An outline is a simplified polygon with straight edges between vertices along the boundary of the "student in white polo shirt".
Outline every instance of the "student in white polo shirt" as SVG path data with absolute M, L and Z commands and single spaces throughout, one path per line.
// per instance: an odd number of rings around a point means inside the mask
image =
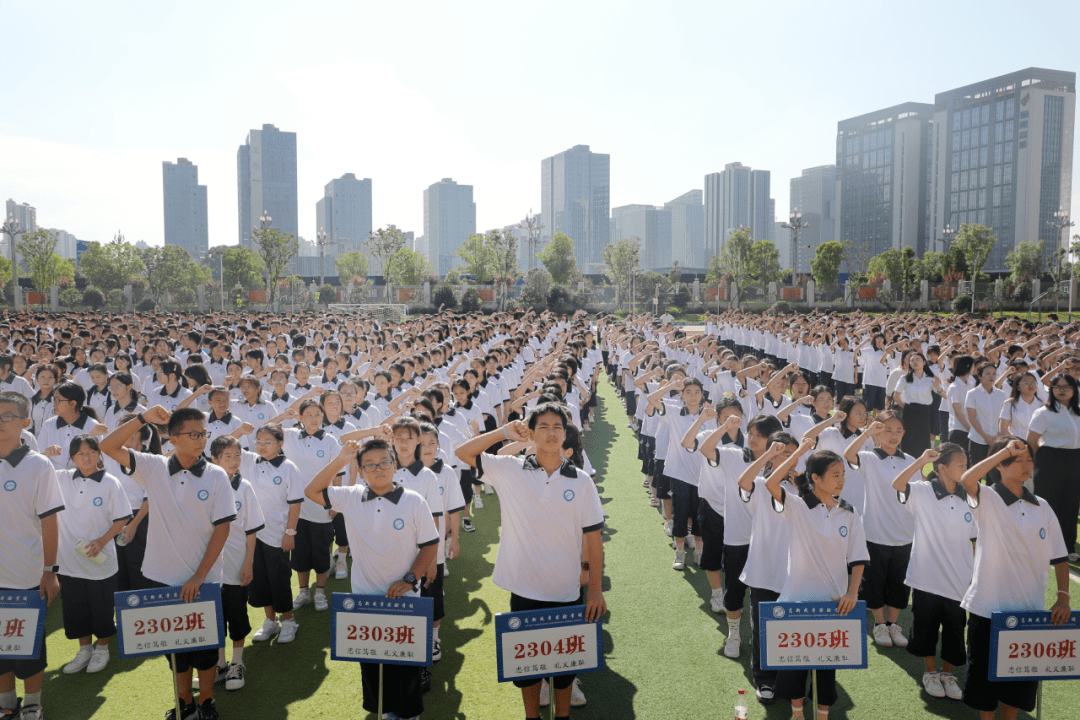
M 37 433 L 39 447 L 44 448 L 43 454 L 50 458 L 57 469 L 71 468 L 72 463 L 67 451 L 73 439 L 80 434 L 104 434 L 108 429 L 97 422 L 96 412 L 85 405 L 86 392 L 77 382 L 65 381 L 57 385 L 53 393 L 53 406 L 55 414 L 47 420 Z
M 0 482 L 5 498 L 0 525 L 0 589 L 22 590 L 40 589 L 41 597 L 50 604 L 60 590 L 57 578 L 58 514 L 64 507 L 64 501 L 52 462 L 22 443 L 21 431 L 31 425 L 29 400 L 18 392 L 0 392 Z M 0 660 L 0 715 L 18 716 L 21 702 L 16 694 L 16 679 L 23 679 L 25 692 L 20 719 L 39 720 L 44 716 L 41 710 L 41 686 L 47 662 L 46 643 L 42 643 L 40 657 L 32 660 Z
M 34 394 L 34 390 L 28 381 L 13 372 L 13 357 L 8 354 L 0 354 L 0 391 L 7 392 L 16 392 L 29 399 Z
M 352 544 L 351 591 L 355 594 L 385 594 L 388 598 L 417 597 L 419 578 L 435 560 L 439 540 L 431 510 L 420 494 L 393 483 L 397 462 L 391 448 L 384 440 L 373 440 L 361 446 L 357 440 L 349 440 L 342 446 L 339 454 L 324 466 L 307 486 L 305 493 L 308 500 L 323 503 L 325 508 L 344 514 Z M 390 717 L 414 718 L 424 711 L 420 666 L 383 665 L 383 707 Z M 362 662 L 363 706 L 370 713 L 378 710 L 379 664 Z M 335 477 L 353 462 L 358 464 L 363 484 L 342 487 L 331 484 Z
M 530 415 L 527 423 L 518 420 L 469 440 L 457 448 L 458 458 L 492 484 L 500 498 L 503 526 L 493 579 L 498 586 L 511 592 L 510 606 L 511 612 L 578 605 L 583 588 L 579 585 L 583 544 L 589 547 L 589 581 L 586 599 L 586 621 L 595 622 L 607 611 L 601 587 L 603 560 L 601 531 L 605 515 L 594 482 L 561 455 L 566 426 L 570 424 L 569 411 L 553 403 L 539 405 Z M 536 443 L 536 453 L 522 457 L 492 455 L 482 452 L 495 443 L 506 440 Z M 568 718 L 574 675 L 555 677 L 555 717 Z M 540 718 L 540 681 L 514 681 L 521 690 L 527 719 Z
M 964 703 L 982 713 L 983 720 L 994 718 L 998 704 L 1002 705 L 1002 718 L 1017 718 L 1017 708 L 1030 712 L 1035 708 L 1039 682 L 1034 681 L 989 681 L 990 647 L 990 617 L 994 611 L 1044 611 L 1049 564 L 1054 569 L 1057 595 L 1048 615 L 1055 625 L 1062 625 L 1070 616 L 1070 586 L 1067 552 L 1056 516 L 1045 500 L 1031 494 L 1024 486 L 1035 468 L 1031 446 L 1019 438 L 998 437 L 990 447 L 987 458 L 964 473 L 962 483 L 979 530 L 972 581 L 961 604 L 969 614 L 967 633 L 968 662 L 964 680 Z M 991 486 L 980 485 L 979 479 L 986 476 Z
M 964 638 L 967 616 L 960 604 L 971 581 L 973 565 L 972 542 L 978 534 L 960 480 L 968 466 L 965 450 L 955 443 L 943 443 L 935 450 L 927 450 L 913 463 L 896 477 L 893 484 L 898 499 L 913 514 L 915 525 L 911 554 L 905 583 L 913 590 L 912 611 L 912 637 L 907 648 L 909 653 L 924 660 L 923 688 L 933 697 L 963 698 L 952 670 L 967 663 Z M 924 480 L 915 480 L 927 463 L 933 463 L 935 470 Z M 940 627 L 942 668 L 940 674 L 935 666 Z
M 203 455 L 206 445 L 206 423 L 204 413 L 194 408 L 185 408 L 170 414 L 164 407 L 157 405 L 109 434 L 101 443 L 101 451 L 115 460 L 138 482 L 146 488 L 150 508 L 148 539 L 142 571 L 149 584 L 157 587 L 182 586 L 180 597 L 185 602 L 192 602 L 203 582 L 221 583 L 222 578 L 222 553 L 235 517 L 234 494 L 225 470 L 208 463 Z M 198 670 L 200 677 L 200 705 L 197 710 L 199 720 L 216 720 L 218 715 L 213 697 L 218 652 L 212 649 L 175 654 L 178 691 L 182 703 L 180 719 L 171 710 L 166 720 L 186 720 L 196 713 L 192 691 L 192 670 Z M 168 458 L 127 449 L 123 444 L 146 423 L 168 424 L 169 438 L 176 452 Z
M 148 399 L 147 404 L 160 404 L 168 413 L 176 410 L 181 402 L 191 395 L 191 391 L 183 386 L 183 378 L 181 366 L 173 360 L 166 360 L 161 362 L 156 376 L 159 384 L 158 389 L 152 391 L 146 387 Z
M 969 461 L 973 466 L 983 460 L 987 455 L 989 446 L 995 438 L 1002 405 L 1008 400 L 1009 394 L 994 385 L 998 373 L 994 365 L 988 362 L 982 362 L 977 366 L 974 374 L 979 384 L 967 392 L 965 398 L 965 406 L 968 423 L 971 428 L 969 436 Z

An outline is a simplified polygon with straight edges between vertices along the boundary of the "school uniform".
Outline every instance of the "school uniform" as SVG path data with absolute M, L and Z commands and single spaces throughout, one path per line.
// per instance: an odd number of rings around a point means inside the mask
M 865 527 L 865 538 L 871 561 L 864 577 L 861 595 L 871 610 L 887 606 L 900 609 L 906 608 L 909 600 L 909 587 L 905 584 L 914 530 L 914 521 L 910 513 L 896 501 L 892 485 L 894 478 L 915 460 L 899 449 L 891 455 L 880 448 L 858 452 L 859 468 L 865 483 L 865 502 L 862 520 Z
M 319 574 L 328 572 L 331 566 L 330 546 L 333 541 L 333 525 L 328 512 L 324 507 L 305 498 L 302 504 L 295 543 L 291 556 L 292 569 L 297 572 L 315 572 Z M 283 449 L 286 457 L 296 465 L 302 482 L 306 486 L 324 466 L 336 456 L 340 447 L 337 441 L 321 429 L 310 435 L 302 427 L 284 429 L 285 439 Z
M 1040 408 L 1033 414 L 1029 429 L 1043 437 L 1035 457 L 1035 467 L 1033 475 L 1033 484 L 1036 495 L 1045 499 L 1057 517 L 1066 547 L 1072 554 L 1077 538 L 1077 516 L 1080 509 L 1080 480 L 1077 476 L 1077 471 L 1080 466 L 1080 417 L 1059 404 L 1057 412 L 1051 411 L 1049 407 Z
M 130 413 L 140 414 L 148 409 L 138 401 L 138 397 L 133 393 L 132 399 L 127 405 L 122 407 L 111 396 L 103 414 L 99 414 L 101 422 L 108 428 L 110 432 L 118 428 L 123 422 L 123 417 Z
M 1009 422 L 1008 434 L 1026 440 L 1029 429 L 1031 419 L 1036 411 L 1045 406 L 1046 400 L 1036 394 L 1030 403 L 1024 401 L 1022 397 L 1017 399 L 1015 403 L 1010 399 L 1003 403 L 999 416 L 999 420 L 1005 420 Z
M 682 438 L 695 421 L 701 410 L 696 415 L 691 413 L 687 407 L 681 407 L 677 413 L 666 413 L 664 419 L 669 425 L 667 432 L 668 442 L 666 457 L 665 474 L 670 480 L 671 491 L 673 502 L 673 537 L 684 539 L 687 535 L 687 521 L 691 521 L 692 527 L 690 531 L 693 536 L 700 537 L 701 533 L 698 518 L 699 495 L 698 486 L 699 464 L 695 458 L 696 450 L 682 447 Z
M 263 514 L 264 527 L 258 531 L 253 566 L 253 579 L 248 588 L 248 603 L 254 607 L 272 607 L 278 613 L 291 612 L 293 603 L 291 584 L 291 570 L 289 554 L 281 549 L 285 534 L 290 506 L 303 503 L 305 484 L 295 464 L 281 455 L 269 461 L 256 454 L 244 451 L 242 455 L 240 473 L 252 486 Z
M 908 382 L 907 375 L 901 376 L 895 391 L 899 392 L 903 403 L 902 416 L 905 432 L 901 442 L 901 449 L 914 458 L 919 456 L 931 446 L 931 436 L 933 427 L 936 423 L 933 401 L 935 396 L 934 385 L 934 376 L 927 372 L 921 377 L 912 376 L 912 381 Z
M 31 432 L 37 434 L 41 429 L 49 418 L 55 415 L 52 402 L 55 391 L 55 387 L 49 394 L 43 396 L 40 390 L 30 396 L 31 408 L 31 420 L 32 418 Z
M 93 409 L 98 418 L 103 418 L 105 410 L 111 399 L 107 384 L 104 389 L 99 389 L 96 385 L 92 384 L 87 390 L 85 405 L 90 408 Z
M 253 450 L 258 430 L 275 417 L 273 406 L 266 400 L 266 393 L 262 392 L 258 401 L 252 405 L 245 399 L 230 403 L 230 411 L 241 423 L 248 422 L 255 428 L 255 432 L 248 435 L 240 440 L 245 450 Z
M 968 391 L 976 386 L 975 382 L 970 376 L 965 379 L 958 378 L 949 385 L 946 395 L 946 401 L 948 405 L 949 418 L 947 426 L 947 441 L 960 445 L 967 453 L 969 449 L 969 434 L 966 424 L 962 424 L 957 418 L 954 405 L 959 405 L 964 415 L 964 423 L 968 422 L 966 414 L 966 399 Z
M 703 457 L 697 449 L 716 429 L 711 430 L 703 430 L 696 436 L 695 453 L 700 459 L 699 465 L 698 486 L 699 501 L 697 522 L 700 530 L 702 541 L 702 552 L 698 567 L 707 571 L 719 572 L 723 569 L 726 486 L 725 481 L 728 473 L 719 465 L 719 455 L 714 453 L 714 460 Z M 725 433 L 721 442 L 729 439 Z
M 747 467 L 755 461 L 751 449 L 734 446 L 716 447 L 716 466 L 724 468 L 725 508 L 724 535 L 724 568 L 725 586 L 724 605 L 729 612 L 743 609 L 747 587 L 740 579 L 747 561 L 753 526 L 753 519 L 749 506 L 741 501 L 738 480 Z
M 223 570 L 221 592 L 223 617 L 231 641 L 242 641 L 252 631 L 247 610 L 248 587 L 241 585 L 241 575 L 247 556 L 247 538 L 265 528 L 263 514 L 254 489 L 249 481 L 238 472 L 229 479 L 235 498 L 236 517 L 232 522 L 230 533 L 222 552 Z
M 166 387 L 162 386 L 151 391 L 148 395 L 148 402 L 154 405 L 161 405 L 170 413 L 174 412 L 182 401 L 191 396 L 192 392 L 180 384 L 177 387 L 172 393 L 168 392 Z
M 460 489 L 457 472 L 441 456 L 428 468 L 436 475 L 443 513 L 435 519 L 439 537 L 436 577 L 430 586 L 425 583 L 421 589 L 421 595 L 433 597 L 434 613 L 433 619 L 438 620 L 445 616 L 443 590 L 443 576 L 446 559 L 446 540 L 448 528 L 448 519 L 452 514 L 461 512 L 466 505 Z
M 1004 391 L 998 388 L 994 388 L 988 393 L 980 384 L 968 391 L 965 397 L 965 409 L 974 409 L 978 420 L 984 431 L 991 433 L 989 437 L 982 436 L 972 425 L 969 435 L 969 466 L 973 466 L 987 457 L 989 448 L 997 434 L 998 420 L 1002 405 L 1009 399 L 1009 395 Z
M 36 393 L 30 383 L 25 379 L 15 374 L 14 370 L 9 370 L 7 379 L 0 380 L 0 392 L 16 392 L 29 399 Z
M 117 556 L 117 591 L 122 592 L 143 589 L 149 587 L 141 571 L 146 545 L 149 521 L 147 515 L 139 524 L 131 541 L 124 544 L 115 541 Z M 123 489 L 131 511 L 132 519 L 137 515 L 147 497 L 145 488 L 124 473 L 121 465 L 103 453 L 102 460 L 106 472 L 116 478 Z
M 38 431 L 37 436 L 40 447 L 47 448 L 54 445 L 61 447 L 61 454 L 49 458 L 57 470 L 70 469 L 73 465 L 69 453 L 71 441 L 79 435 L 92 433 L 99 424 L 88 415 L 81 413 L 76 420 L 70 424 L 58 416 L 54 415 L 44 422 Z

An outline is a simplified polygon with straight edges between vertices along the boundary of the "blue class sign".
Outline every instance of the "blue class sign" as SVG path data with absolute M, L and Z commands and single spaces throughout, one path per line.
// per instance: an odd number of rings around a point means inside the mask
M 187 604 L 180 599 L 181 586 L 114 593 L 118 638 L 119 658 L 150 656 L 224 647 L 224 619 L 221 609 L 220 585 L 215 583 L 202 584 L 194 601 Z
M 388 598 L 384 595 L 362 595 L 333 592 L 331 600 L 331 659 L 339 661 L 364 662 L 421 666 L 432 666 L 433 599 L 417 597 Z
M 27 660 L 39 658 L 41 652 L 46 616 L 46 601 L 41 598 L 39 589 L 26 591 L 0 590 L 0 660 Z
M 1020 611 L 1016 612 L 995 612 L 991 614 L 991 630 L 989 680 L 994 681 L 1044 680 L 1065 680 L 1080 679 L 1080 611 L 1073 611 L 1064 625 L 1053 625 L 1049 611 Z
M 776 602 L 760 604 L 760 619 L 761 667 L 768 670 L 867 669 L 867 656 L 866 603 L 860 600 L 846 616 L 839 615 L 836 601 L 824 602 Z
M 495 618 L 498 682 L 547 678 L 555 676 L 603 670 L 602 621 L 586 622 L 584 604 L 567 607 L 497 614 Z

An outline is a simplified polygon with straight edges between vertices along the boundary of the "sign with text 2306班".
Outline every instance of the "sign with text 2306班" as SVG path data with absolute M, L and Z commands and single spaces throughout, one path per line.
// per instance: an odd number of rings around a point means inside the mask
M 991 637 L 989 679 L 993 681 L 1028 680 L 1055 680 L 1080 679 L 1080 656 L 1077 651 L 1080 644 L 1080 611 L 1073 611 L 1064 625 L 1054 626 L 1047 611 L 1024 611 L 1020 612 L 994 612 L 991 616 Z
M 188 604 L 180 599 L 180 586 L 114 593 L 120 658 L 167 654 L 224 647 L 224 620 L 221 610 L 220 584 L 206 583 L 201 585 L 195 600 Z
M 38 589 L 28 591 L 0 590 L 0 660 L 25 660 L 38 658 L 40 654 L 46 616 L 46 603 L 41 597 Z
M 381 595 L 364 595 L 333 593 L 331 603 L 331 660 L 424 666 L 432 666 L 432 642 L 433 602 L 431 598 L 409 597 L 391 599 Z
M 837 601 L 827 602 L 783 602 L 761 603 L 759 607 L 761 620 L 760 637 L 762 651 L 761 664 L 764 669 L 776 670 L 789 669 L 858 669 L 867 667 L 866 609 L 865 602 L 859 601 L 851 612 L 842 617 L 837 611 Z
M 602 626 L 600 621 L 590 623 L 585 620 L 585 605 L 497 614 L 495 618 L 498 682 L 548 677 L 601 670 L 603 666 Z

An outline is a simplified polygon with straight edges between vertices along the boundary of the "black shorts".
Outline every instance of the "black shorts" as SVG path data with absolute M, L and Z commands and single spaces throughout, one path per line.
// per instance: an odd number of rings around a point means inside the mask
M 779 670 L 776 675 L 773 687 L 774 694 L 777 699 L 794 700 L 800 700 L 812 695 L 808 686 L 811 670 Z M 835 704 L 838 698 L 835 670 L 817 670 L 817 678 L 818 700 L 819 705 L 831 706 Z M 807 715 L 814 718 L 817 714 L 816 709 L 808 709 Z
M 531 610 L 540 610 L 574 606 L 582 603 L 578 601 L 566 602 L 544 601 L 524 597 L 511 593 L 510 604 L 510 612 L 519 612 Z M 557 676 L 553 678 L 555 690 L 562 690 L 571 686 L 576 674 Z M 528 680 L 512 680 L 513 684 L 519 688 L 531 687 L 540 683 L 540 679 L 530 679 Z
M 724 546 L 723 542 L 724 528 L 724 517 L 713 509 L 707 500 L 701 499 L 698 510 L 698 522 L 701 533 L 703 549 L 699 566 L 702 570 L 717 572 L 723 570 Z
M 423 713 L 422 667 L 418 666 L 385 664 L 383 668 L 383 711 L 404 718 L 413 718 Z M 364 710 L 373 713 L 377 713 L 380 688 L 379 683 L 379 663 L 361 663 L 361 673 Z
M 40 653 L 37 658 L 31 659 L 10 660 L 6 659 L 0 660 L 0 675 L 5 675 L 12 672 L 18 680 L 26 680 L 44 671 L 47 666 L 47 638 L 43 637 L 41 642 Z M 37 587 L 23 589 L 15 588 L 0 588 L 1 589 L 37 591 Z
M 654 476 L 654 483 L 657 490 L 656 497 L 662 500 L 668 500 L 672 498 L 671 489 L 672 479 L 668 476 L 661 474 Z
M 862 599 L 866 601 L 868 610 L 880 609 L 885 606 L 900 609 L 907 608 L 909 599 L 909 589 L 905 582 L 912 544 L 890 546 L 867 542 L 867 547 L 870 558 L 870 565 L 865 571 L 864 579 L 861 590 Z
M 968 661 L 964 675 L 963 703 L 981 712 L 993 712 L 1001 702 L 1031 713 L 1035 707 L 1039 681 L 1031 680 L 1005 681 L 993 682 L 989 680 L 991 620 L 971 613 L 968 618 L 967 635 Z
M 334 532 L 335 541 L 338 547 L 349 547 L 344 516 L 342 513 L 338 512 L 332 520 Z
M 438 563 L 435 578 L 429 588 L 426 584 L 421 584 L 420 597 L 429 597 L 433 599 L 433 621 L 439 621 L 445 616 L 444 605 L 444 594 L 443 590 L 444 582 L 444 563 Z
M 327 573 L 331 566 L 331 548 L 334 532 L 332 522 L 316 523 L 300 518 L 296 529 L 295 546 L 291 554 L 291 565 L 293 570 L 297 572 L 308 572 L 313 571 L 319 574 Z
M 229 639 L 235 641 L 242 641 L 252 632 L 247 610 L 247 587 L 238 585 L 221 584 L 222 611 Z
M 123 546 L 116 545 L 118 566 L 117 581 L 117 591 L 123 592 L 148 588 L 147 582 L 141 571 L 144 557 L 148 531 L 149 517 L 147 515 L 139 525 L 131 542 Z
M 288 554 L 279 547 L 271 546 L 257 538 L 253 561 L 253 578 L 247 589 L 247 601 L 251 606 L 260 608 L 271 607 L 277 613 L 291 612 L 293 608 L 293 598 L 291 586 L 292 571 Z
M 725 590 L 724 601 L 725 609 L 729 611 L 742 611 L 744 604 L 744 599 L 748 587 L 739 579 L 741 575 L 748 557 L 749 545 L 729 546 L 725 544 L 724 553 L 724 580 Z
M 117 575 L 100 580 L 92 580 L 62 575 L 58 575 L 62 597 L 62 611 L 65 635 L 69 639 L 77 639 L 90 636 L 101 638 L 109 638 L 116 634 L 114 595 L 117 591 Z
M 940 627 L 941 635 L 941 659 L 955 666 L 963 666 L 967 661 L 965 646 L 964 631 L 967 620 L 966 611 L 960 606 L 960 602 L 931 593 L 913 589 L 912 594 L 912 611 L 913 619 L 909 644 L 907 648 L 908 652 L 917 657 L 931 657 L 936 655 Z
M 886 406 L 886 395 L 884 387 L 870 385 L 866 385 L 863 390 L 863 397 L 864 403 L 869 411 L 884 410 Z
M 193 669 L 197 671 L 206 671 L 217 667 L 219 653 L 217 648 L 206 648 L 192 651 L 164 655 L 171 669 L 173 665 L 173 658 L 175 658 L 175 673 L 183 674 Z M 166 588 L 171 586 L 148 579 L 148 589 L 157 588 Z
M 694 537 L 699 537 L 701 533 L 698 516 L 698 505 L 700 501 L 698 494 L 698 487 L 677 479 L 671 479 L 671 493 L 673 500 L 673 536 L 677 538 L 685 538 L 688 530 L 687 526 L 688 520 L 692 525 L 690 532 Z

